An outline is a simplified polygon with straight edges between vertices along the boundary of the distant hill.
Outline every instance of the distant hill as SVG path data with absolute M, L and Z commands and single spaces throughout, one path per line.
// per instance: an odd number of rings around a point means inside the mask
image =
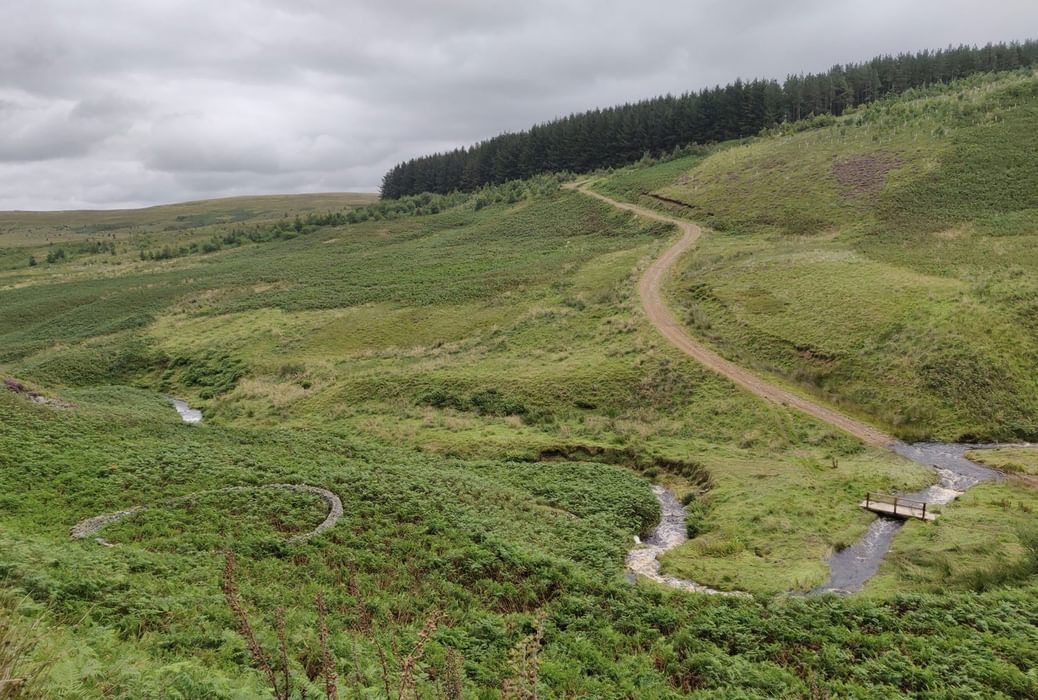
M 243 196 L 203 200 L 130 209 L 102 209 L 55 211 L 0 211 L 0 248 L 15 245 L 39 245 L 41 235 L 52 241 L 76 234 L 99 234 L 132 229 L 143 230 L 184 228 L 208 224 L 266 220 L 318 212 L 340 210 L 368 204 L 375 200 L 375 195 L 364 193 L 314 193 L 308 194 Z
M 1017 69 L 1038 64 L 1038 41 L 989 44 L 981 48 L 966 46 L 877 57 L 865 62 L 837 65 L 825 73 L 790 76 L 781 84 L 774 80 L 736 81 L 728 85 L 575 114 L 532 127 L 524 132 L 503 134 L 466 148 L 416 158 L 395 166 L 384 177 L 380 193 L 385 199 L 423 192 L 473 191 L 483 185 L 530 177 L 541 172 L 585 172 L 632 163 L 646 154 L 668 153 L 683 146 L 723 141 L 757 134 L 761 129 L 823 115 L 839 116 L 848 109 L 911 89 L 962 78 L 976 73 Z

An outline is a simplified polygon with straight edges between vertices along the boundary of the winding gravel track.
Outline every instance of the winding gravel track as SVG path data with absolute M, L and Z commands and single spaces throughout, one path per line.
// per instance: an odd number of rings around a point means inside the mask
M 718 373 L 757 396 L 778 404 L 796 409 L 844 431 L 871 445 L 891 449 L 898 441 L 893 437 L 871 426 L 774 384 L 725 359 L 689 335 L 675 318 L 664 300 L 661 288 L 666 274 L 682 255 L 693 247 L 702 234 L 701 228 L 695 224 L 635 205 L 617 201 L 582 186 L 577 188 L 580 192 L 616 207 L 650 219 L 665 222 L 679 227 L 683 236 L 650 265 L 639 281 L 639 294 L 643 308 L 650 321 L 671 343 L 706 367 Z
M 682 237 L 652 263 L 639 280 L 638 291 L 642 306 L 649 320 L 669 342 L 698 362 L 760 398 L 800 411 L 852 435 L 867 444 L 886 449 L 935 470 L 940 483 L 906 497 L 937 504 L 948 503 L 976 483 L 1002 478 L 1002 473 L 966 459 L 964 455 L 971 449 L 997 448 L 1003 445 L 969 445 L 932 443 L 906 444 L 874 427 L 770 382 L 720 356 L 688 334 L 672 313 L 663 297 L 662 284 L 669 270 L 700 238 L 702 231 L 696 224 L 636 205 L 617 201 L 590 189 L 585 182 L 570 188 L 615 207 L 642 217 L 678 226 Z M 829 562 L 830 579 L 811 593 L 839 592 L 846 593 L 859 590 L 876 571 L 902 522 L 878 517 L 859 542 L 832 557 Z M 631 550 L 627 560 L 629 570 L 675 588 L 705 592 L 718 592 L 694 582 L 660 575 L 658 555 L 683 543 L 684 513 L 672 494 L 661 487 L 653 487 L 664 514 L 660 526 L 647 541 L 648 547 Z M 682 536 L 672 535 L 679 528 Z

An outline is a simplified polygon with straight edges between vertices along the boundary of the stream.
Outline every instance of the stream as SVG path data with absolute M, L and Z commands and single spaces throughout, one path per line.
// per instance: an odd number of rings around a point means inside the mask
M 899 455 L 935 470 L 939 478 L 937 483 L 919 491 L 899 495 L 907 499 L 925 502 L 929 505 L 942 505 L 950 502 L 976 484 L 1002 478 L 1000 472 L 966 459 L 966 453 L 975 450 L 1031 445 L 932 443 L 909 443 L 896 442 L 891 449 Z M 672 588 L 700 593 L 720 595 L 747 595 L 742 592 L 729 592 L 717 590 L 690 580 L 661 574 L 659 556 L 687 542 L 685 510 L 673 493 L 662 486 L 654 485 L 652 489 L 661 507 L 661 521 L 644 542 L 637 541 L 625 558 L 632 580 L 640 575 Z M 903 520 L 879 516 L 855 544 L 833 554 L 829 561 L 830 575 L 828 581 L 812 590 L 809 594 L 840 593 L 845 594 L 860 591 L 867 580 L 875 574 L 892 543 L 894 536 L 903 524 Z M 184 423 L 194 425 L 202 422 L 202 413 L 182 400 L 169 397 Z M 123 517 L 133 511 L 114 514 Z
M 925 443 L 912 444 L 897 442 L 892 447 L 894 452 L 921 465 L 934 469 L 939 478 L 936 484 L 915 492 L 898 494 L 907 499 L 924 502 L 929 505 L 943 505 L 952 501 L 976 484 L 1001 479 L 1003 475 L 998 471 L 966 459 L 965 454 L 974 450 L 1009 447 L 999 444 Z M 878 516 L 857 543 L 833 555 L 829 561 L 830 577 L 827 582 L 812 590 L 811 594 L 834 593 L 853 593 L 861 590 L 867 580 L 875 574 L 892 543 L 893 537 L 906 521 L 895 518 Z
M 1036 446 L 1013 444 L 905 443 L 897 442 L 891 447 L 895 453 L 934 470 L 939 478 L 937 483 L 919 491 L 897 495 L 908 499 L 925 502 L 930 505 L 946 505 L 976 484 L 1002 479 L 1001 472 L 969 460 L 965 455 L 974 450 Z M 670 587 L 701 593 L 739 595 L 746 594 L 722 592 L 692 581 L 661 574 L 659 556 L 687 541 L 684 509 L 673 493 L 655 484 L 652 488 L 661 508 L 661 522 L 645 541 L 629 551 L 625 563 L 633 576 L 640 575 Z M 810 591 L 809 595 L 832 593 L 846 594 L 860 591 L 867 580 L 875 574 L 892 543 L 894 536 L 905 521 L 879 515 L 857 543 L 832 555 L 829 561 L 830 575 L 828 581 Z
M 186 401 L 170 397 L 168 397 L 177 411 L 184 423 L 194 425 L 202 422 L 203 417 L 200 410 L 191 408 Z
M 672 345 L 705 367 L 714 371 L 760 398 L 801 411 L 877 447 L 881 446 L 934 470 L 938 477 L 938 483 L 920 491 L 898 496 L 935 505 L 948 503 L 977 483 L 1001 478 L 1001 473 L 966 459 L 965 454 L 971 450 L 1012 446 L 992 444 L 919 443 L 909 444 L 896 441 L 875 427 L 777 385 L 726 359 L 687 333 L 669 309 L 661 288 L 670 268 L 694 245 L 703 232 L 695 223 L 636 205 L 614 200 L 589 188 L 590 180 L 572 187 L 589 196 L 639 216 L 676 225 L 683 235 L 651 264 L 639 279 L 638 292 L 646 317 Z M 879 516 L 857 543 L 833 555 L 829 560 L 830 576 L 826 583 L 810 592 L 814 594 L 830 592 L 847 593 L 858 591 L 877 570 L 902 522 Z M 647 546 L 630 550 L 627 557 L 628 568 L 635 577 L 638 573 L 667 585 L 687 590 L 711 590 L 694 582 L 662 576 L 657 556 L 685 542 L 684 511 L 673 495 L 661 488 L 653 487 L 663 513 L 660 525 L 647 539 Z
M 661 522 L 643 542 L 635 541 L 639 545 L 629 551 L 625 560 L 633 581 L 639 575 L 673 588 L 701 593 L 721 595 L 746 595 L 740 592 L 725 592 L 705 586 L 689 580 L 660 574 L 659 555 L 686 542 L 687 534 L 684 508 L 675 495 L 663 486 L 653 485 L 652 489 L 661 507 Z

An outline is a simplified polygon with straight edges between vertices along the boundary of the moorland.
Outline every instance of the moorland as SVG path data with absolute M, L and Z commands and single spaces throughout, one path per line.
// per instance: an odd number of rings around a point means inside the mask
M 1038 695 L 1038 539 L 1032 453 L 1010 448 L 977 456 L 1008 476 L 973 488 L 941 509 L 936 523 L 910 522 L 901 529 L 877 574 L 855 595 L 803 596 L 828 578 L 828 557 L 860 539 L 875 517 L 857 506 L 862 493 L 914 491 L 936 481 L 933 471 L 812 417 L 746 392 L 669 344 L 643 312 L 637 280 L 678 235 L 674 226 L 626 212 L 570 186 L 575 175 L 555 172 L 459 192 L 399 196 L 309 195 L 213 201 L 122 212 L 7 213 L 0 215 L 0 373 L 26 390 L 0 390 L 0 675 L 0 697 L 207 697 L 321 696 L 332 679 L 344 697 L 843 697 L 1026 698 Z M 579 175 L 594 191 L 702 225 L 704 234 L 668 275 L 663 292 L 684 329 L 716 353 L 785 388 L 905 440 L 1023 442 L 1038 436 L 1036 279 L 1038 73 L 1024 68 L 910 89 L 832 117 L 780 124 L 753 136 L 646 157 L 636 164 Z M 689 541 L 662 557 L 663 572 L 746 596 L 694 595 L 624 576 L 624 555 L 660 518 L 653 484 L 668 488 L 684 503 Z M 308 541 L 293 540 L 325 519 L 327 504 L 305 492 L 214 490 L 276 483 L 311 484 L 339 495 L 344 511 L 336 526 Z M 86 518 L 143 505 L 151 506 L 105 529 L 103 541 L 70 539 L 70 527 Z M 173 395 L 202 410 L 202 424 L 184 425 L 168 401 Z

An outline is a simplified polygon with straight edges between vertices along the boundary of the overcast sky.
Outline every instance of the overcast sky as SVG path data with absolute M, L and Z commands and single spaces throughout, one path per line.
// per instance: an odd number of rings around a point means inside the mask
M 402 159 L 464 144 L 575 111 L 760 76 L 778 78 L 884 53 L 1038 36 L 1038 0 L 669 0 L 291 0 L 4 0 L 0 9 L 0 209 L 50 209 L 133 206 L 250 193 L 376 190 L 384 171 Z

